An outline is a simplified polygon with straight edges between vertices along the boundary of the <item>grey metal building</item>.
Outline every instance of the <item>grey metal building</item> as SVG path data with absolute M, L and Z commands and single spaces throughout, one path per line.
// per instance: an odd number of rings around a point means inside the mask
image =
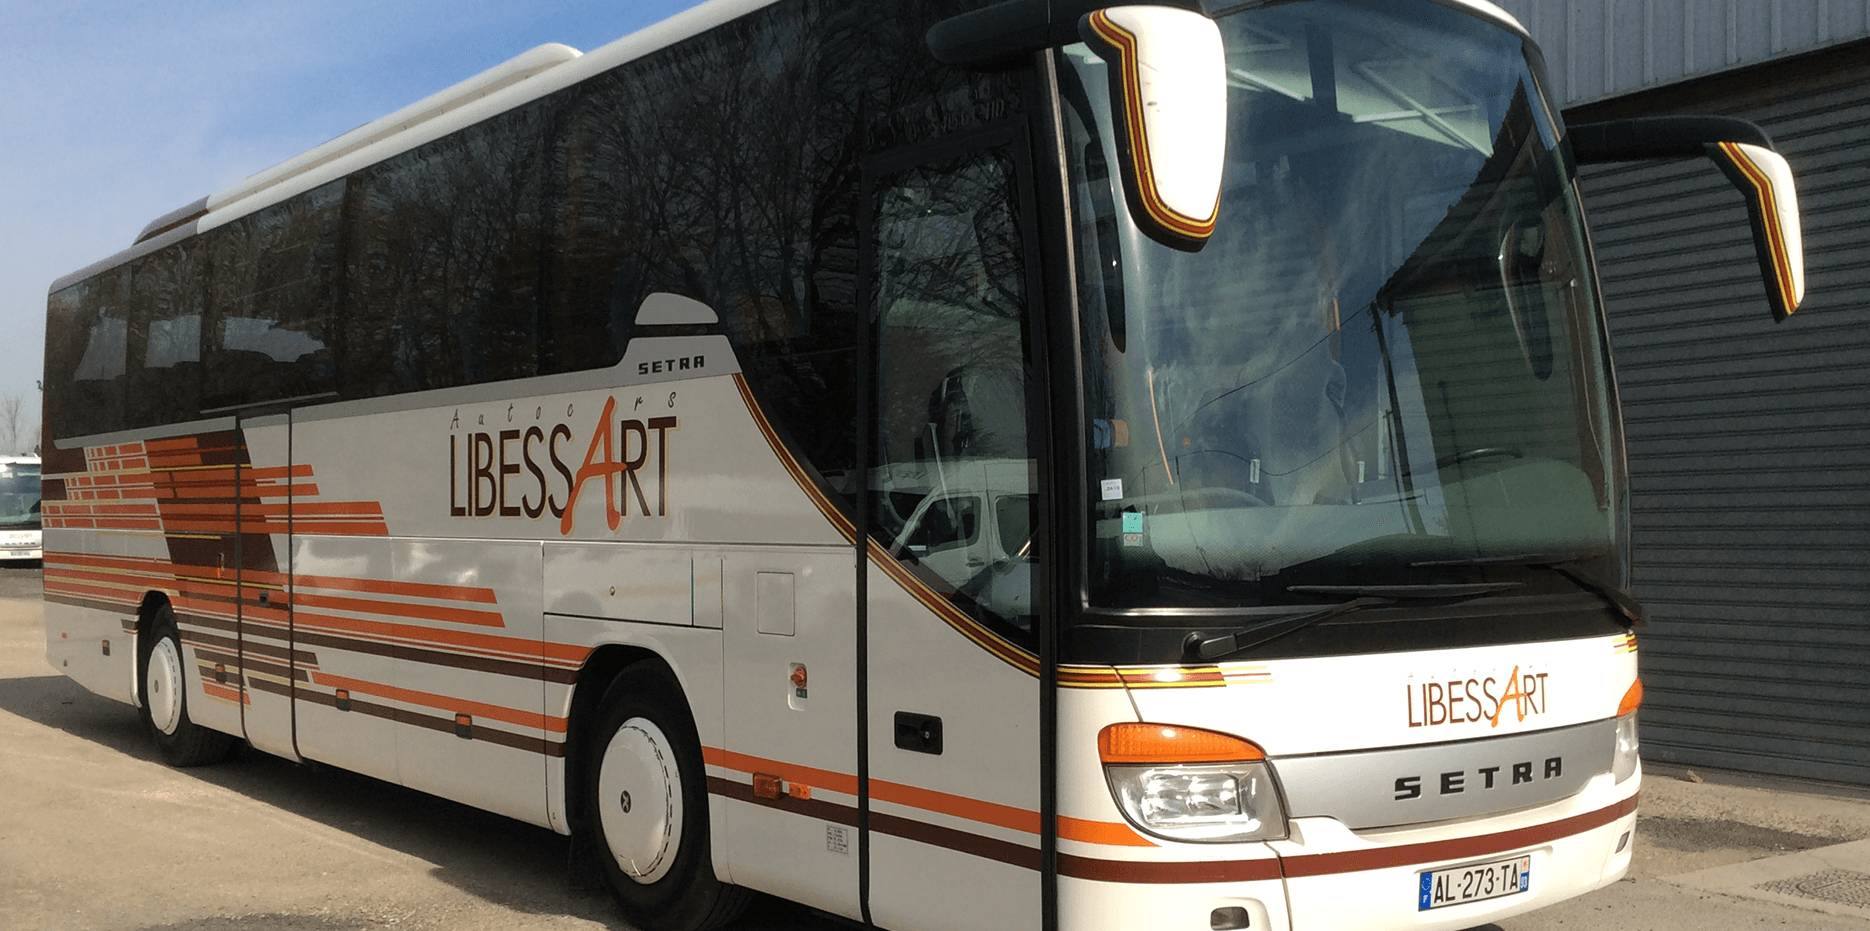
M 1774 325 L 1765 303 L 1741 198 L 1709 162 L 1606 166 L 1586 172 L 1584 186 L 1601 268 L 1628 429 L 1636 592 L 1652 616 L 1642 641 L 1644 755 L 1655 760 L 1870 785 L 1870 3 L 1865 0 L 1504 0 L 1540 42 L 1571 122 L 1671 113 L 1715 113 L 1752 119 L 1769 131 L 1799 176 L 1807 261 L 1808 301 L 1795 318 Z

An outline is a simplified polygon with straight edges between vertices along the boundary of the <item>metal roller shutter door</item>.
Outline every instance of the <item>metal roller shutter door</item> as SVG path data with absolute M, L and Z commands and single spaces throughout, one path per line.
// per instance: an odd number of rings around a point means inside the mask
M 1668 112 L 1725 113 L 1764 125 L 1798 172 L 1805 226 L 1808 296 L 1804 309 L 1784 324 L 1771 323 L 1740 197 L 1709 162 L 1594 167 L 1584 183 L 1607 302 L 1626 418 L 1631 476 L 1635 591 L 1651 614 L 1642 641 L 1644 753 L 1655 760 L 1870 785 L 1870 45 L 1859 45 L 1591 107 L 1572 119 Z

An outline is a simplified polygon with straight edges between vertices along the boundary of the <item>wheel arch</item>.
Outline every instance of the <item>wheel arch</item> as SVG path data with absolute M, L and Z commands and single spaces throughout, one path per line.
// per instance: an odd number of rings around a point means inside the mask
M 136 621 L 132 630 L 129 654 L 130 662 L 131 702 L 134 707 L 141 708 L 143 703 L 143 678 L 146 673 L 143 652 L 144 646 L 150 643 L 152 629 L 159 611 L 166 607 L 174 610 L 168 593 L 152 589 L 144 593 L 138 604 Z
M 563 798 L 568 826 L 574 835 L 580 832 L 586 814 L 582 809 L 586 756 L 589 752 L 590 730 L 598 716 L 605 696 L 633 667 L 656 671 L 667 677 L 677 690 L 677 697 L 689 713 L 691 727 L 695 726 L 695 714 L 688 687 L 673 664 L 659 652 L 644 646 L 612 643 L 600 646 L 586 659 L 571 690 L 565 747 Z M 691 734 L 699 744 L 699 734 Z

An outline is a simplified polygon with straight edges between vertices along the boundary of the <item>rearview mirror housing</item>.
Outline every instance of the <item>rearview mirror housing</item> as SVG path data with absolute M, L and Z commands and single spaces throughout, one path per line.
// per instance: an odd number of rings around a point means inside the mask
M 1109 65 L 1112 115 L 1119 149 L 1118 167 L 1132 219 L 1150 238 L 1183 251 L 1199 251 L 1213 234 L 1218 221 L 1227 132 L 1227 94 L 1226 61 L 1220 30 L 1214 21 L 1195 11 L 1165 6 L 1137 5 L 1094 10 L 1079 21 L 1080 38 Z
M 1711 158 L 1745 196 L 1768 300 L 1776 319 L 1783 319 L 1797 311 L 1805 295 L 1805 274 L 1801 224 L 1795 181 L 1789 165 L 1760 126 L 1741 120 L 1716 117 L 1683 116 L 1642 118 L 1572 125 L 1567 136 L 1580 164 L 1705 156 Z

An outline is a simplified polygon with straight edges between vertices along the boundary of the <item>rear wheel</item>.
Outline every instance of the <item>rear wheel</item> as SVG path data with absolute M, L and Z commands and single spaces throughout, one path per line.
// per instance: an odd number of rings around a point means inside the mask
M 705 775 L 691 716 L 680 700 L 679 687 L 661 667 L 642 663 L 624 670 L 605 698 L 584 753 L 584 809 L 597 844 L 599 866 L 628 920 L 651 931 L 702 931 L 723 926 L 738 917 L 752 896 L 747 890 L 720 882 L 712 870 Z
M 146 634 L 139 642 L 139 696 L 142 717 L 164 761 L 173 766 L 188 767 L 210 764 L 224 759 L 234 746 L 234 737 L 195 724 L 189 717 L 184 659 L 176 625 L 170 607 L 159 606 Z

